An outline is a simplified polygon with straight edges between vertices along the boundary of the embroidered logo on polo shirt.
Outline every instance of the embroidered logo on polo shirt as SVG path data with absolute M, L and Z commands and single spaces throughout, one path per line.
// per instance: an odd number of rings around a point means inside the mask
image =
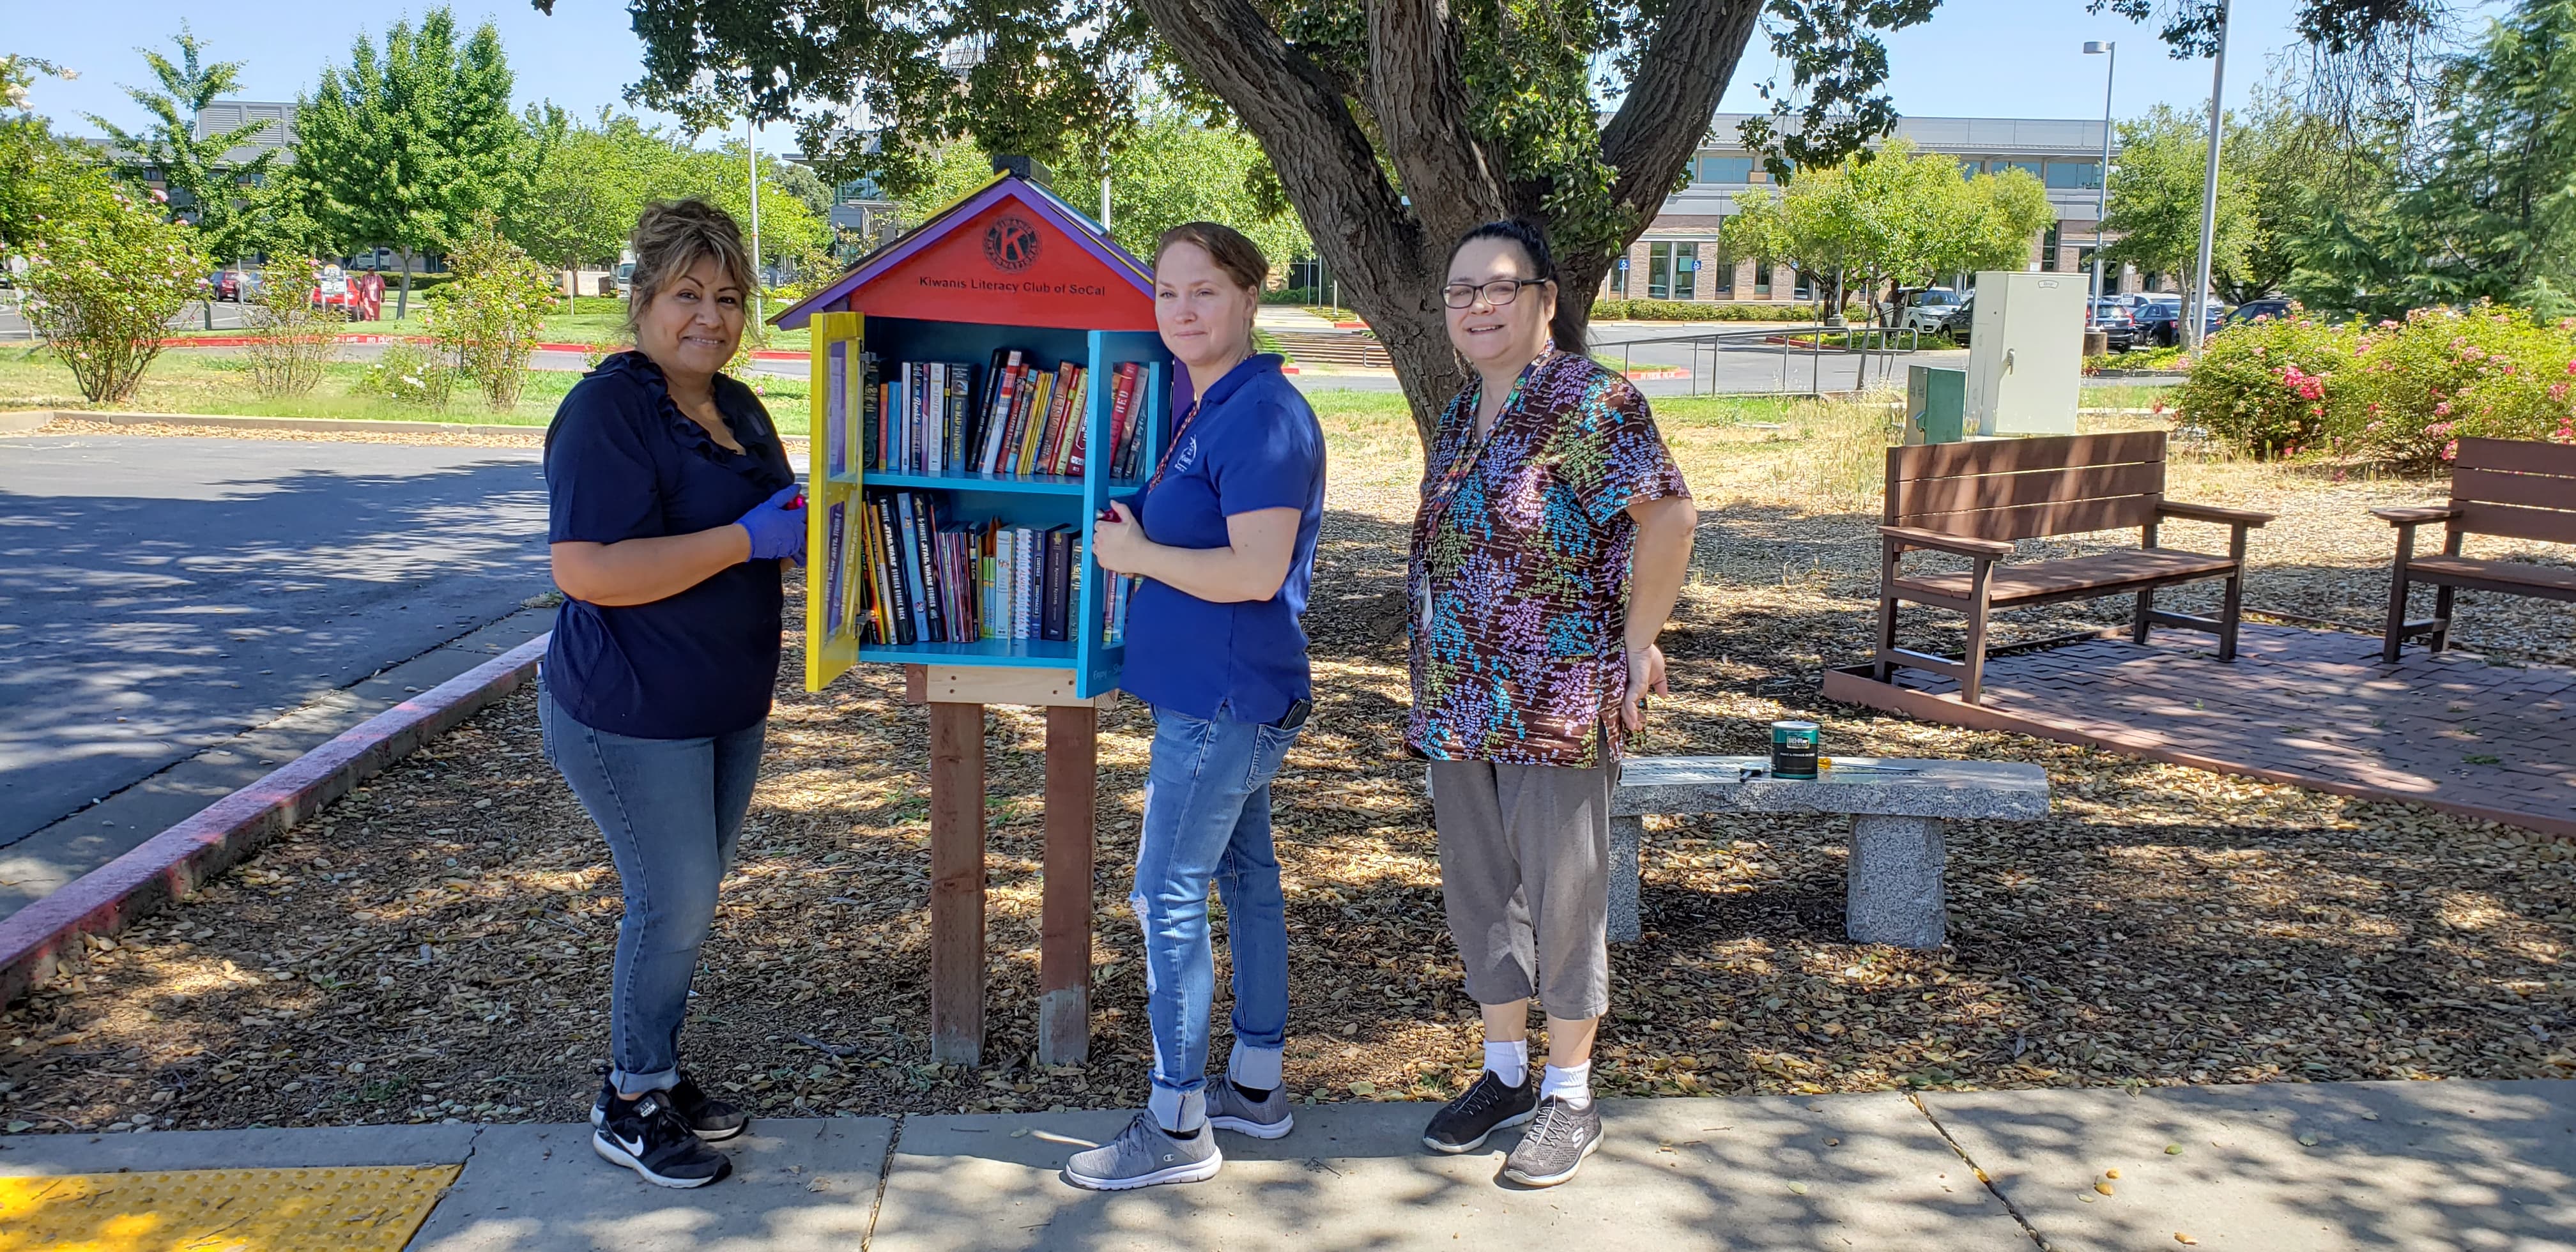
M 1025 218 L 1014 213 L 1001 215 L 986 230 L 982 248 L 988 261 L 998 269 L 1008 272 L 1024 270 L 1038 258 L 1040 247 L 1040 235 L 1035 225 Z
M 1193 435 L 1187 437 L 1174 456 L 1170 466 L 1170 473 L 1186 473 L 1194 463 L 1199 449 L 1197 438 Z

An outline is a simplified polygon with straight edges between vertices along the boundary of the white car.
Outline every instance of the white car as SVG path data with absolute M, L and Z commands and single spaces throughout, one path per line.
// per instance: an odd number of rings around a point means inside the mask
M 1896 329 L 1933 333 L 1941 329 L 1962 306 L 1965 298 L 1952 288 L 1934 287 L 1906 294 L 1891 319 Z

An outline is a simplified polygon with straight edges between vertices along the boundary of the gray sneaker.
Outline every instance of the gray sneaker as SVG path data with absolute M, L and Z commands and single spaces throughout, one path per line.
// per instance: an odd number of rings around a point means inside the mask
M 1241 1093 L 1227 1075 L 1220 1073 L 1207 1078 L 1206 1091 L 1208 1126 L 1266 1140 L 1280 1139 L 1291 1132 L 1294 1123 L 1285 1086 L 1273 1088 L 1267 1098 L 1256 1103 Z
M 1590 1101 L 1579 1109 L 1559 1098 L 1542 1099 L 1532 1123 L 1506 1158 L 1503 1174 L 1508 1180 L 1529 1187 L 1550 1187 L 1571 1179 L 1586 1158 L 1599 1148 L 1604 1137 L 1598 1099 Z
M 1150 1115 L 1139 1113 L 1116 1139 L 1105 1145 L 1074 1154 L 1063 1169 L 1067 1182 L 1091 1190 L 1128 1190 L 1168 1183 L 1203 1181 L 1214 1177 L 1224 1162 L 1211 1130 L 1203 1129 L 1192 1139 L 1177 1139 L 1163 1132 Z

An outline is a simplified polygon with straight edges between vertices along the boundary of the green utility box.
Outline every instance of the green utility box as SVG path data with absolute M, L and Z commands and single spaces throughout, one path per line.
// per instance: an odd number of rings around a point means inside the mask
M 1961 441 L 1965 436 L 1964 420 L 1967 372 L 1961 369 L 1909 365 L 1903 443 L 1910 445 Z

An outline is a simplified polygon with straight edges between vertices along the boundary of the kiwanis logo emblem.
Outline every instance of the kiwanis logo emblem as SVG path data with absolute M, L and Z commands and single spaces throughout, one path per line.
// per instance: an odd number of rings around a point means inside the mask
M 1028 220 L 1016 214 L 1005 214 L 994 221 L 985 232 L 983 250 L 989 262 L 1000 271 L 1013 272 L 1025 269 L 1037 259 L 1040 247 L 1040 237 L 1036 227 Z

